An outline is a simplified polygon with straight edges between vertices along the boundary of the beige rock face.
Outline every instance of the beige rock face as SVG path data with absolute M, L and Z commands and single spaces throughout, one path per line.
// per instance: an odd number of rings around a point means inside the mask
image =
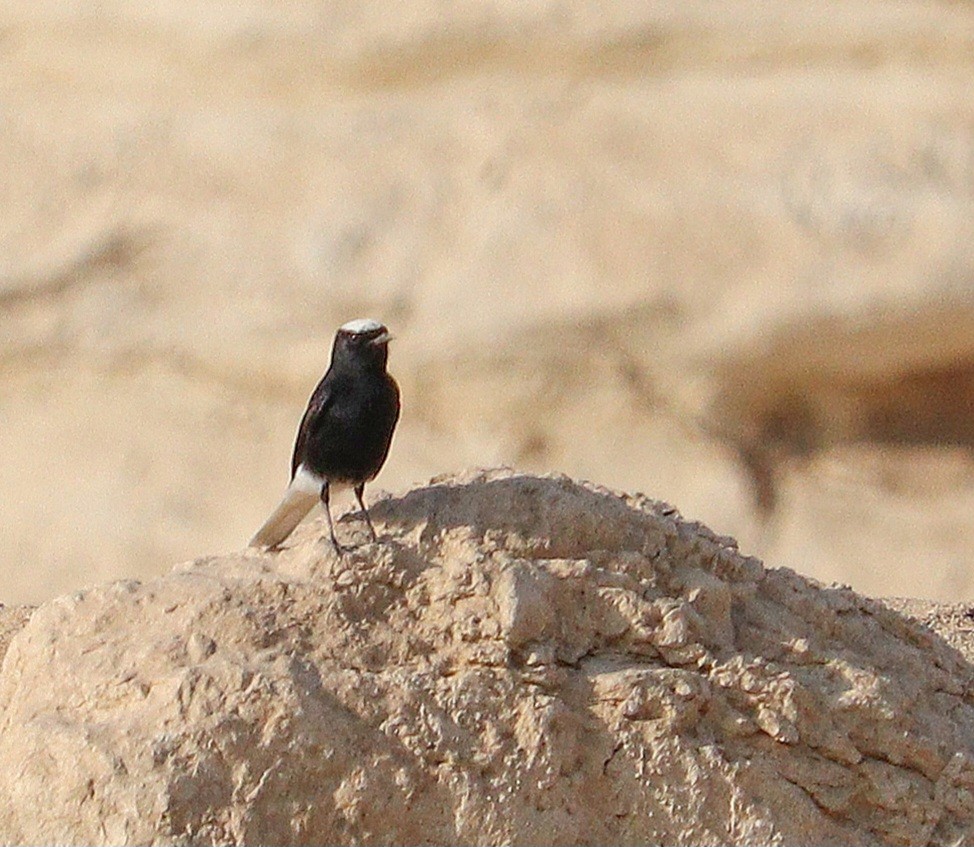
M 152 575 L 203 550 L 234 550 L 250 536 L 285 485 L 288 451 L 307 396 L 326 365 L 332 330 L 348 318 L 374 313 L 397 332 L 391 363 L 404 388 L 405 414 L 381 485 L 395 489 L 453 468 L 504 463 L 535 471 L 557 469 L 665 499 L 775 561 L 874 593 L 951 597 L 971 591 L 974 538 L 939 530 L 943 504 L 968 500 L 971 476 L 899 474 L 904 458 L 953 466 L 953 449 L 971 451 L 974 385 L 974 99 L 974 10 L 969 3 L 856 1 L 830 6 L 689 0 L 590 3 L 555 0 L 379 4 L 295 0 L 285 3 L 6 1 L 0 11 L 0 412 L 2 489 L 17 494 L 0 499 L 0 598 L 31 603 L 105 578 Z M 870 504 L 851 520 L 828 522 L 837 499 Z M 838 492 L 820 468 L 837 464 L 844 483 Z M 925 569 L 909 564 L 926 556 L 931 535 L 938 551 Z M 888 558 L 890 526 L 898 528 L 896 562 Z
M 675 843 L 958 844 L 974 840 L 974 676 L 965 655 L 929 629 L 847 589 L 827 588 L 740 554 L 733 541 L 687 521 L 665 504 L 555 477 L 541 478 L 496 471 L 443 479 L 374 506 L 382 540 L 337 559 L 316 523 L 302 528 L 281 554 L 248 553 L 194 561 L 159 579 L 103 585 L 41 605 L 11 643 L 0 673 L 0 839 L 5 843 L 478 843 Z M 339 524 L 340 535 L 362 542 L 364 526 L 351 515 Z

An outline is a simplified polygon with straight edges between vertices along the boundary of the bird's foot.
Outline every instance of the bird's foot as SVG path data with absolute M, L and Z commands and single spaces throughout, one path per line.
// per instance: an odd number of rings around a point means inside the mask
M 371 543 L 377 543 L 379 539 L 367 511 L 363 510 L 363 515 L 367 526 L 371 541 Z

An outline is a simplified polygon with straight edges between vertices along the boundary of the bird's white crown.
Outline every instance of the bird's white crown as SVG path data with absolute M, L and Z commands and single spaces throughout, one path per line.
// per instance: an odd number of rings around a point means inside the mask
M 342 325 L 339 331 L 355 334 L 372 332 L 383 329 L 383 325 L 374 319 L 368 318 L 360 318 L 348 322 Z

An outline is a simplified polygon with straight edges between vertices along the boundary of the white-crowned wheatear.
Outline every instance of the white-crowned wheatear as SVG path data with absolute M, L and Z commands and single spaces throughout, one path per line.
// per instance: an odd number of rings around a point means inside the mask
M 400 411 L 399 387 L 386 369 L 391 336 L 384 325 L 372 319 L 357 319 L 342 325 L 335 335 L 330 366 L 312 394 L 298 430 L 291 463 L 291 481 L 280 504 L 250 541 L 250 546 L 272 548 L 281 544 L 320 499 L 326 512 L 331 540 L 336 551 L 341 554 L 329 508 L 329 496 L 338 488 L 353 488 L 374 542 L 376 534 L 363 499 L 364 485 L 376 477 L 386 459 Z

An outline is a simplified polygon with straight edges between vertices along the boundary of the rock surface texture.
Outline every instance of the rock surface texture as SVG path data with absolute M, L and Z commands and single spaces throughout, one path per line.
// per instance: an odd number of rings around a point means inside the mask
M 7 611 L 3 630 L 23 626 L 9 644 L 0 675 L 0 842 L 9 843 L 455 844 L 797 844 L 953 844 L 974 842 L 974 704 L 971 666 L 962 651 L 919 623 L 845 588 L 825 588 L 786 570 L 771 570 L 665 504 L 569 480 L 490 470 L 442 480 L 376 504 L 372 512 L 382 539 L 338 559 L 315 523 L 303 527 L 280 554 L 247 553 L 192 562 L 152 581 L 110 583 L 46 603 L 23 625 L 23 611 Z M 338 524 L 343 538 L 365 540 L 362 522 L 352 513 Z

